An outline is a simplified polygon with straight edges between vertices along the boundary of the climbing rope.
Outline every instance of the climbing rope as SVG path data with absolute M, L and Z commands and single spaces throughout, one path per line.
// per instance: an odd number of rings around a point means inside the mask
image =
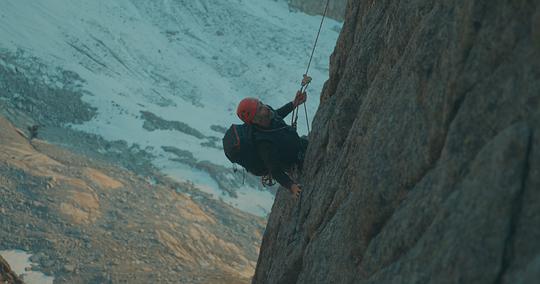
M 308 86 L 312 79 L 307 80 L 310 67 L 316 47 L 322 28 L 324 20 L 326 16 L 330 0 L 327 0 L 319 28 L 316 37 L 305 73 L 304 73 L 301 85 L 300 92 L 301 93 L 305 92 Z M 296 129 L 298 117 L 298 105 L 293 110 L 292 114 L 292 118 L 291 125 Z M 308 136 L 310 131 L 308 115 L 307 110 L 306 103 L 304 103 L 304 108 L 308 132 Z
M 312 60 L 314 53 L 319 37 L 322 27 L 324 19 L 325 19 L 326 15 L 330 0 L 327 0 L 327 1 L 323 15 L 317 35 L 315 41 L 310 58 L 305 74 L 307 76 Z

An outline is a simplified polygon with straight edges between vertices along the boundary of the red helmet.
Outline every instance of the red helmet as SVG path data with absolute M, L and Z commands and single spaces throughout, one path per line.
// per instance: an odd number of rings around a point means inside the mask
M 237 108 L 237 114 L 240 119 L 244 122 L 248 124 L 252 124 L 254 118 L 260 101 L 258 99 L 254 98 L 244 98 L 239 104 Z

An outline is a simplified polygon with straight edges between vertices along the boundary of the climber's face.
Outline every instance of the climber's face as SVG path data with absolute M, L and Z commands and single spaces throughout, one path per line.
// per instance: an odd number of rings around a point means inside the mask
M 257 108 L 257 111 L 253 120 L 253 123 L 257 124 L 261 126 L 266 127 L 270 125 L 271 120 L 273 116 L 273 113 L 271 109 L 263 103 L 259 102 L 259 104 Z

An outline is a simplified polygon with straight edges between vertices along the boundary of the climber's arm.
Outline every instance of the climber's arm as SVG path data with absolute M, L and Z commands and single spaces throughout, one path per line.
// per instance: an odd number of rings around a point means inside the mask
M 289 114 L 292 112 L 295 107 L 293 103 L 294 102 L 289 102 L 280 108 L 276 110 L 277 114 L 281 117 L 284 118 Z
M 284 118 L 290 113 L 298 106 L 302 104 L 306 101 L 307 97 L 307 96 L 306 92 L 297 91 L 294 101 L 289 103 L 288 103 L 277 110 L 276 111 L 280 117 Z

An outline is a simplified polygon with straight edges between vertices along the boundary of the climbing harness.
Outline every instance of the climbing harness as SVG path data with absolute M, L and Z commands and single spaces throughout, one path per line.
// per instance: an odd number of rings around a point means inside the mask
M 309 69 L 312 61 L 315 50 L 321 31 L 324 20 L 326 16 L 330 0 L 327 0 L 319 28 L 313 47 L 307 67 L 306 71 L 303 75 L 303 77 L 300 90 L 299 91 L 300 93 L 304 93 L 308 86 L 311 81 L 311 77 L 308 76 Z M 298 115 L 298 105 L 293 109 L 292 116 L 291 124 L 295 129 L 297 125 Z M 308 117 L 306 104 L 304 102 L 304 108 L 306 120 L 308 135 L 309 135 L 310 130 Z
M 262 182 L 263 186 L 268 187 L 275 185 L 276 183 L 273 179 L 273 178 L 271 174 L 269 174 L 267 175 L 261 176 L 261 184 Z

